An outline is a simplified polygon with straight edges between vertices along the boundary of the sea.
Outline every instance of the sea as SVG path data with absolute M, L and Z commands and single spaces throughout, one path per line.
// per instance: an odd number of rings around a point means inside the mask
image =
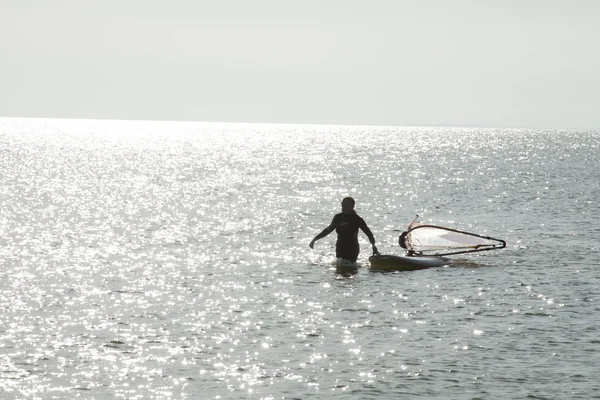
M 569 399 L 600 399 L 600 131 L 568 130 L 298 125 L 4 118 L 0 120 L 0 399 Z M 359 234 L 361 249 L 356 272 L 344 273 L 335 266 L 335 232 L 308 248 L 312 238 L 328 226 L 346 195 L 356 199 L 356 210 L 372 230 L 381 254 L 402 255 L 397 238 L 412 219 L 504 239 L 508 247 L 495 251 L 453 256 L 452 265 L 422 270 L 381 272 L 370 269 L 371 248 L 364 233 Z

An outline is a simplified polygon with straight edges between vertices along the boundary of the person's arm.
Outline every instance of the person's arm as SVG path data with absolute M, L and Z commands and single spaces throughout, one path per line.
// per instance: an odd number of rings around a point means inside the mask
M 362 231 L 366 234 L 372 246 L 374 256 L 379 254 L 379 252 L 375 244 L 375 239 L 373 234 L 367 225 L 365 221 L 361 218 L 361 221 L 359 226 Z
M 330 225 L 326 228 L 320 233 L 310 242 L 309 246 L 311 249 L 314 248 L 314 243 L 318 240 L 330 234 L 335 228 L 336 224 L 335 217 L 334 217 Z

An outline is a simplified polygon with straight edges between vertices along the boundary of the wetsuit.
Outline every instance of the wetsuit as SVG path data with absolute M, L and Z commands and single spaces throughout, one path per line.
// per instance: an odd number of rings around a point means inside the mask
M 314 238 L 316 240 L 320 239 L 330 234 L 335 229 L 338 235 L 336 246 L 336 257 L 354 262 L 357 260 L 360 250 L 358 239 L 358 232 L 359 228 L 366 234 L 371 244 L 374 245 L 375 241 L 373 234 L 366 224 L 364 220 L 353 211 L 349 214 L 341 213 L 335 215 L 330 225 Z

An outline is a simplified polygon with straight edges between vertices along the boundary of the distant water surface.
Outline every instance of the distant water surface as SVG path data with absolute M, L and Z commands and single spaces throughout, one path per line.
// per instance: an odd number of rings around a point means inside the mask
M 176 399 L 437 398 L 468 399 L 600 399 L 600 203 L 600 132 L 347 126 L 321 126 L 22 119 L 0 119 L 0 397 L 8 399 Z M 505 238 L 508 249 L 457 258 L 453 266 L 412 272 L 380 273 L 369 270 L 369 246 L 363 234 L 359 273 L 345 277 L 334 268 L 335 233 L 308 249 L 309 240 L 329 224 L 344 195 L 356 198 L 358 213 L 369 223 L 382 253 L 401 254 L 396 237 L 417 213 L 425 221 Z

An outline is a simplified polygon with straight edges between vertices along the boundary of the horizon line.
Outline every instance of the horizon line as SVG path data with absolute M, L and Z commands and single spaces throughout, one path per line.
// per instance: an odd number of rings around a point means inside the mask
M 195 123 L 218 124 L 257 125 L 284 125 L 297 126 L 362 127 L 395 128 L 443 128 L 466 129 L 492 129 L 541 130 L 551 130 L 562 131 L 567 130 L 600 132 L 600 128 L 580 127 L 555 127 L 511 126 L 477 125 L 437 124 L 428 125 L 422 124 L 397 125 L 381 124 L 347 123 L 325 123 L 305 122 L 301 123 L 293 122 L 264 122 L 232 121 L 201 120 L 185 119 L 134 119 L 95 117 L 97 118 L 85 117 L 22 117 L 0 116 L 0 119 L 13 119 L 62 120 L 85 121 L 141 122 L 156 123 Z

